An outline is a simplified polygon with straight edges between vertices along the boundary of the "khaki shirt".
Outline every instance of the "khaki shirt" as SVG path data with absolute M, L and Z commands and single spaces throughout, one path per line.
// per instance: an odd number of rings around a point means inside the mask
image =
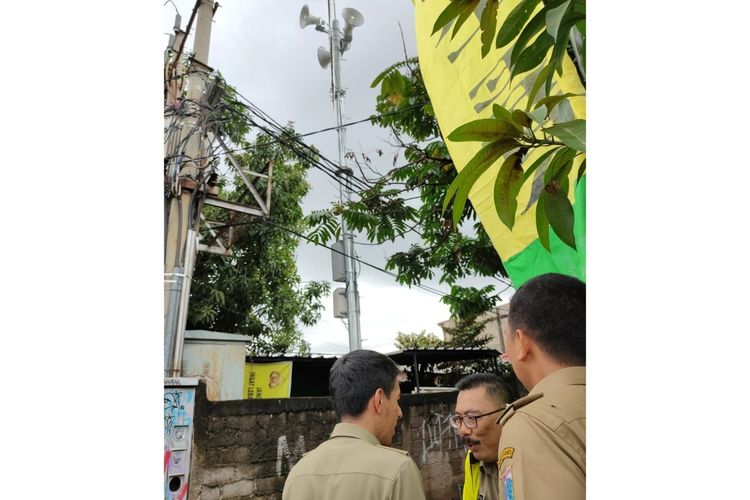
M 480 467 L 480 484 L 478 500 L 499 500 L 498 479 L 498 473 L 497 464 L 493 462 L 481 462 Z
M 284 485 L 282 500 L 425 500 L 425 494 L 421 475 L 415 463 L 409 456 L 407 452 L 389 447 L 381 446 L 376 438 L 362 427 L 349 423 L 340 423 L 335 426 L 330 438 L 312 451 L 305 454 L 291 470 Z
M 539 382 L 528 395 L 511 404 L 499 419 L 502 430 L 499 444 L 498 463 L 500 498 L 506 500 L 585 500 L 586 459 L 585 367 L 568 367 L 552 373 Z
M 465 476 L 463 486 L 462 499 L 469 500 L 499 500 L 497 464 L 494 462 L 482 462 L 475 458 L 470 450 L 467 454 L 465 472 Z M 474 471 L 478 471 L 477 475 Z

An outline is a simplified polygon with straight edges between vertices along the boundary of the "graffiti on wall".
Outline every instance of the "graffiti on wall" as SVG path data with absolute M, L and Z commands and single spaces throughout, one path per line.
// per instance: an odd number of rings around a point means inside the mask
M 295 465 L 305 452 L 305 443 L 304 436 L 299 435 L 295 444 L 294 450 L 290 452 L 286 436 L 283 435 L 278 438 L 277 445 L 277 453 L 276 472 L 278 477 L 288 474 L 289 470 Z M 283 467 L 285 457 L 287 463 L 287 467 Z
M 169 388 L 165 387 L 164 394 L 164 476 L 165 480 L 164 493 L 164 498 L 168 500 L 183 500 L 187 498 L 191 438 L 194 408 L 195 388 Z
M 423 422 L 420 434 L 420 439 L 422 443 L 422 464 L 427 463 L 427 456 L 428 452 L 433 451 L 439 452 L 458 449 L 463 446 L 463 442 L 456 430 L 450 426 L 449 419 L 453 412 L 449 410 L 448 413 L 443 413 L 433 412 L 426 416 Z

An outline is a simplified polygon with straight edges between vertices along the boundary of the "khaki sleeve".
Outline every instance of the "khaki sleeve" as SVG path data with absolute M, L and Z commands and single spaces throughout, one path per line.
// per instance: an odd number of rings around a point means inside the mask
M 523 413 L 517 413 L 503 426 L 498 453 L 498 473 L 500 496 L 501 500 L 585 500 L 585 474 L 571 458 L 571 450 L 547 427 L 533 417 Z
M 422 478 L 418 468 L 413 460 L 410 457 L 407 462 L 402 466 L 396 478 L 390 498 L 392 500 L 425 500 L 425 492 Z

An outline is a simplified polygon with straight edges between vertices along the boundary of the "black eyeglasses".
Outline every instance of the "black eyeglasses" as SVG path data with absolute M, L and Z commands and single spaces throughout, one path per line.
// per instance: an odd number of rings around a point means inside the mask
M 477 427 L 477 419 L 486 416 L 499 412 L 505 409 L 504 407 L 488 413 L 483 414 L 474 416 L 475 415 L 467 415 L 461 416 L 456 414 L 449 416 L 449 424 L 454 428 L 458 429 L 462 422 L 466 428 L 472 429 Z

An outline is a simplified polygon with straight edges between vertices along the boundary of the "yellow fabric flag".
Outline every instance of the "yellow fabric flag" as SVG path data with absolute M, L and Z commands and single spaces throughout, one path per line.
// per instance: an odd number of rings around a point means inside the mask
M 274 362 L 272 363 L 246 363 L 245 368 L 245 376 L 243 386 L 244 399 L 259 399 L 286 398 L 290 397 L 292 376 L 292 362 Z
M 513 43 L 499 49 L 493 43 L 489 53 L 482 59 L 481 52 L 480 10 L 471 14 L 452 40 L 454 21 L 432 35 L 434 23 L 449 4 L 448 0 L 414 0 L 416 38 L 421 71 L 442 135 L 446 137 L 461 125 L 474 120 L 493 117 L 492 105 L 496 103 L 510 110 L 526 108 L 528 96 L 541 67 L 515 76 L 511 83 L 509 64 Z M 531 179 L 524 184 L 518 196 L 518 205 L 513 230 L 509 230 L 498 217 L 494 202 L 494 184 L 502 161 L 498 161 L 473 184 L 469 197 L 485 229 L 516 287 L 531 277 L 546 272 L 560 272 L 585 279 L 585 200 L 581 198 L 575 217 L 577 250 L 568 247 L 550 230 L 551 255 L 540 245 L 536 228 L 536 204 L 531 204 L 533 183 Z M 563 78 L 555 75 L 551 95 L 568 93 L 581 94 L 585 93 L 571 59 L 565 56 L 563 63 Z M 478 142 L 453 142 L 446 139 L 446 145 L 457 168 L 460 172 L 484 144 Z M 556 123 L 585 117 L 585 97 L 574 97 L 560 103 L 551 114 Z M 520 0 L 503 0 L 498 7 L 498 28 Z M 537 147 L 527 155 L 523 164 L 525 169 L 549 149 Z M 575 159 L 570 175 L 570 186 L 576 186 L 578 167 L 583 159 L 583 155 Z M 576 195 L 585 193 L 585 180 L 576 191 Z

